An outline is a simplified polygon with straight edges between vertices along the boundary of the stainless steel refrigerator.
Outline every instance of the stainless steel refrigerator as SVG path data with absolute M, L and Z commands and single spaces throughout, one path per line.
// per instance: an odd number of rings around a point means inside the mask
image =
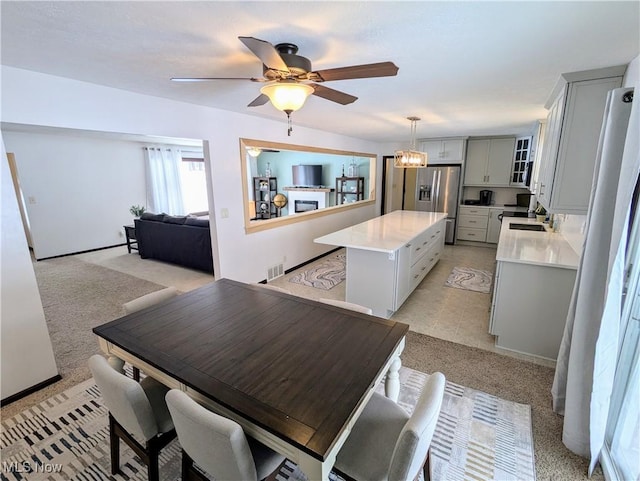
M 445 242 L 453 245 L 455 237 L 455 225 L 459 201 L 459 188 L 461 169 L 461 165 L 439 165 L 418 169 L 416 178 L 415 195 L 415 210 L 422 211 L 443 212 L 447 212 Z

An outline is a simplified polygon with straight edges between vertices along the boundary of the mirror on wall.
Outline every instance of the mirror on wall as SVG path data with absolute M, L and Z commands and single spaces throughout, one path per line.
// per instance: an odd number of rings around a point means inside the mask
M 314 215 L 325 215 L 340 209 L 350 208 L 375 201 L 376 154 L 345 151 L 240 138 L 242 172 L 244 180 L 243 189 L 246 231 L 261 230 L 306 219 Z

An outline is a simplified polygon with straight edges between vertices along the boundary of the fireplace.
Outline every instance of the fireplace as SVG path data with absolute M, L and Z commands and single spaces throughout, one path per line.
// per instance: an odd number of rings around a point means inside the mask
M 297 213 L 305 212 L 319 209 L 319 202 L 311 200 L 300 200 L 296 199 L 294 202 L 294 212 Z
M 288 215 L 294 215 L 300 213 L 321 209 L 331 206 L 329 196 L 333 189 L 329 188 L 315 188 L 293 187 L 284 187 L 283 189 L 286 193 L 288 197 Z

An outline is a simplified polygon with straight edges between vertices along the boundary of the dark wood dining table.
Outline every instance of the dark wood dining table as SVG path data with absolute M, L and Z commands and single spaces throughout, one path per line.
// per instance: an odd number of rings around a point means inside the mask
M 240 423 L 245 432 L 295 462 L 311 481 L 326 481 L 337 454 L 378 383 L 384 378 L 386 396 L 398 400 L 400 355 L 404 347 L 408 325 L 340 308 L 255 285 L 222 279 L 171 299 L 94 328 L 101 347 L 115 367 L 120 369 L 125 361 L 172 388 L 181 389 L 207 407 Z

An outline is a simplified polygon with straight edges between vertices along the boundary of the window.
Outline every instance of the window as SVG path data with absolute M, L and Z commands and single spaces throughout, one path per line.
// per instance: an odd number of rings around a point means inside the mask
M 180 180 L 183 202 L 185 213 L 203 212 L 209 210 L 206 183 L 206 175 L 203 154 L 192 153 L 183 151 L 182 160 L 180 164 Z
M 602 459 L 606 478 L 610 480 L 640 480 L 640 402 L 640 331 L 640 209 L 635 208 L 634 219 L 628 244 L 629 248 L 626 264 L 627 279 L 625 284 L 626 293 L 623 303 L 621 329 L 624 334 L 616 371 Z

